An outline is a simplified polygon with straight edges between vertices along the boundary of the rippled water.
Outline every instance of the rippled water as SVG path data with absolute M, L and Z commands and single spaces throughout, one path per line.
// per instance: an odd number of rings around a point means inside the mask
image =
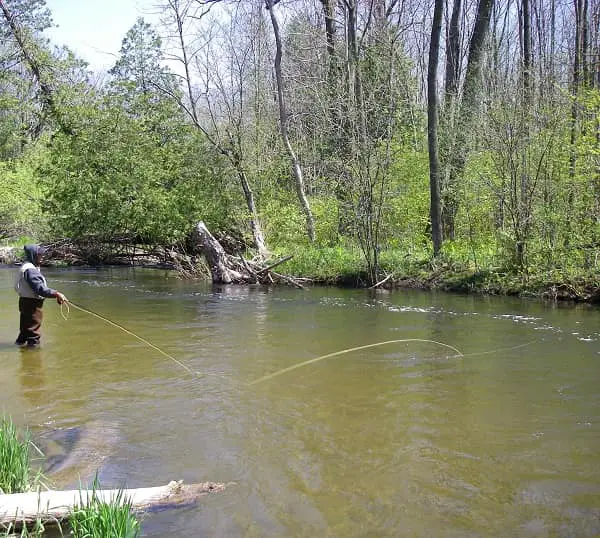
M 48 270 L 48 281 L 76 302 L 128 327 L 200 374 L 196 376 L 129 335 L 74 309 L 66 322 L 55 303 L 47 301 L 42 349 L 21 351 L 13 346 L 18 320 L 11 270 L 0 270 L 0 400 L 2 408 L 41 441 L 64 487 L 93 478 L 91 469 L 99 466 L 102 485 L 140 487 L 165 484 L 171 480 L 234 482 L 224 493 L 203 498 L 196 506 L 150 514 L 144 520 L 144 536 L 290 537 L 477 536 L 598 536 L 600 527 L 600 310 L 587 306 L 547 305 L 532 301 L 399 291 L 390 293 L 320 288 L 306 290 L 221 287 L 181 281 L 167 272 L 147 270 Z M 434 343 L 406 342 L 365 349 L 320 361 L 251 386 L 250 382 L 291 365 L 343 349 L 396 339 L 429 339 L 458 348 L 465 356 Z

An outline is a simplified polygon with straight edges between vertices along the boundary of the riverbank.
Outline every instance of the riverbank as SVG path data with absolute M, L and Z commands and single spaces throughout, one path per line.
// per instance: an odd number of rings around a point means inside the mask
M 532 270 L 526 273 L 496 267 L 490 268 L 474 267 L 468 262 L 460 262 L 450 259 L 441 261 L 424 258 L 409 259 L 403 252 L 386 252 L 381 259 L 381 274 L 379 287 L 386 289 L 396 289 L 400 288 L 434 290 L 454 293 L 527 297 L 545 300 L 600 303 L 600 280 L 598 271 L 581 269 L 577 272 L 569 272 L 555 268 Z M 366 271 L 355 270 L 363 265 L 360 253 L 346 249 L 333 248 L 329 249 L 313 249 L 296 252 L 294 258 L 285 267 L 293 275 L 309 279 L 318 284 L 360 288 L 370 287 Z
M 471 293 L 482 295 L 498 295 L 528 297 L 558 301 L 570 301 L 600 304 L 600 286 L 598 280 L 590 275 L 571 276 L 557 275 L 552 273 L 527 275 L 503 272 L 485 271 L 457 271 L 446 268 L 415 277 L 408 276 L 400 278 L 394 281 L 394 286 L 399 287 L 434 289 L 450 292 Z
M 382 276 L 378 287 L 385 289 L 398 289 L 402 288 L 432 290 L 454 293 L 527 297 L 555 301 L 569 301 L 600 304 L 600 272 L 591 270 L 569 273 L 556 269 L 524 273 L 499 268 L 489 269 L 481 268 L 477 269 L 450 261 L 434 263 L 430 260 L 409 260 L 397 254 L 385 256 L 382 266 Z M 285 264 L 283 272 L 310 281 L 315 284 L 357 288 L 371 287 L 366 272 L 361 269 L 363 262 L 359 252 L 351 249 L 332 248 L 296 250 L 293 258 Z M 176 270 L 176 264 L 170 264 L 163 256 L 139 251 L 136 256 L 125 256 L 121 253 L 100 263 L 95 260 L 88 260 L 84 252 L 63 257 L 55 253 L 47 260 L 49 266 L 60 267 L 76 265 L 99 266 L 109 265 L 126 266 L 136 266 Z M 11 265 L 18 263 L 21 247 L 0 247 L 0 264 Z M 200 275 L 209 275 L 208 270 L 199 270 Z
M 452 293 L 525 297 L 556 301 L 568 301 L 600 304 L 600 284 L 591 276 L 563 277 L 550 274 L 544 275 L 523 275 L 490 271 L 454 270 L 446 267 L 436 270 L 401 273 L 398 277 L 394 274 L 379 286 L 384 289 L 417 289 L 442 291 Z M 346 275 L 322 281 L 319 283 L 349 287 L 368 287 L 365 283 L 366 274 Z

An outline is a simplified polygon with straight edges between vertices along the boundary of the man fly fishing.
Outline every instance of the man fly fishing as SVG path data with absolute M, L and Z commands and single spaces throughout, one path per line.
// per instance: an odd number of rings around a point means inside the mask
M 63 304 L 67 299 L 62 293 L 47 286 L 46 280 L 40 270 L 41 259 L 44 252 L 43 248 L 34 244 L 29 244 L 24 246 L 26 260 L 20 267 L 15 280 L 15 290 L 19 296 L 20 331 L 15 344 L 21 347 L 36 347 L 40 345 L 41 335 L 41 326 L 43 318 L 43 304 L 45 298 L 56 298 L 58 304 Z

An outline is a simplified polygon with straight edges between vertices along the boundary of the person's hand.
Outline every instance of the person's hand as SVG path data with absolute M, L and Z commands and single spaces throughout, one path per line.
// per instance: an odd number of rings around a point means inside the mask
M 67 297 L 63 294 L 59 292 L 57 292 L 56 297 L 57 302 L 60 306 L 61 305 L 66 302 L 68 302 L 68 301 Z

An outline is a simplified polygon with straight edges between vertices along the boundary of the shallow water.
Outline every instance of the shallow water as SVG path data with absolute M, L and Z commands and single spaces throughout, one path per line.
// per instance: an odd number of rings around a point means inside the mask
M 152 342 L 200 375 L 193 376 L 176 363 L 116 328 L 73 308 L 66 322 L 54 302 L 46 302 L 42 349 L 18 350 L 13 345 L 19 318 L 12 285 L 13 269 L 0 273 L 0 406 L 45 445 L 64 486 L 92 479 L 98 463 L 102 486 L 142 487 L 165 484 L 171 480 L 235 482 L 223 493 L 203 498 L 196 506 L 148 514 L 144 520 L 144 536 L 290 537 L 441 536 L 597 536 L 600 531 L 600 309 L 587 306 L 552 305 L 514 299 L 469 297 L 411 291 L 388 293 L 320 288 L 306 290 L 223 287 L 181 281 L 164 271 L 119 269 L 46 271 L 49 283 L 83 306 L 104 315 Z M 456 347 L 465 357 L 434 343 L 406 342 L 362 350 L 317 362 L 249 387 L 247 383 L 294 364 L 343 349 L 396 339 L 428 339 Z

